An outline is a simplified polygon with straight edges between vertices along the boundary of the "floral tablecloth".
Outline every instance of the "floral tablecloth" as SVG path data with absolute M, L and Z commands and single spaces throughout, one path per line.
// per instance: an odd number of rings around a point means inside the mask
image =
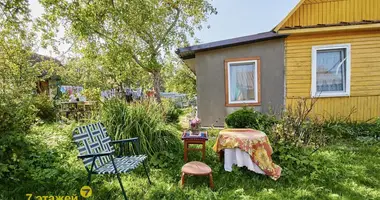
M 255 164 L 267 175 L 276 180 L 280 177 L 281 173 L 281 167 L 273 163 L 271 156 L 273 152 L 268 138 L 265 133 L 256 130 L 250 129 L 223 129 L 219 134 L 216 142 L 213 148 L 216 153 L 224 149 L 238 148 L 248 153 Z

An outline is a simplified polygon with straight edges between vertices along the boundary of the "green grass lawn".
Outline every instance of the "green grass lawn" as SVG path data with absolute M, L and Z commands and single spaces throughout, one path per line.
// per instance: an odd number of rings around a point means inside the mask
M 207 142 L 207 153 L 205 162 L 212 168 L 215 186 L 214 190 L 208 189 L 208 177 L 187 177 L 184 189 L 179 188 L 180 170 L 184 163 L 182 152 L 174 153 L 169 165 L 162 168 L 150 167 L 151 178 L 154 185 L 148 185 L 142 166 L 130 174 L 121 175 L 128 197 L 132 199 L 356 199 L 380 199 L 380 145 L 379 141 L 340 140 L 320 149 L 312 155 L 313 160 L 319 163 L 318 168 L 311 170 L 307 173 L 296 173 L 290 174 L 283 170 L 284 175 L 278 181 L 274 181 L 268 177 L 251 172 L 243 168 L 234 168 L 232 172 L 225 172 L 222 164 L 218 162 L 217 154 L 211 150 L 215 142 L 215 137 Z M 28 177 L 23 180 L 14 180 L 18 185 L 12 185 L 0 183 L 3 193 L 1 197 L 5 199 L 27 199 L 25 193 L 31 193 L 38 195 L 79 195 L 79 189 L 86 183 L 87 173 L 81 161 L 76 158 L 78 153 L 71 140 L 71 131 L 76 125 L 46 124 L 45 125 L 33 127 L 33 133 L 28 136 L 31 144 L 36 146 L 38 150 L 35 155 L 31 155 L 31 160 L 25 163 L 28 167 Z M 89 199 L 122 199 L 120 187 L 115 176 L 99 176 L 93 176 L 93 196 Z M 200 160 L 201 156 L 200 152 L 190 152 L 188 160 Z

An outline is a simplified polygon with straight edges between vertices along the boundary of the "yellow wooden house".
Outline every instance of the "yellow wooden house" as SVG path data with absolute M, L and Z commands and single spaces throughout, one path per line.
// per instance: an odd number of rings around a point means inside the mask
M 285 41 L 285 105 L 292 106 L 301 98 L 312 99 L 318 98 L 312 114 L 328 117 L 333 116 L 350 116 L 352 120 L 366 120 L 375 118 L 380 116 L 380 0 L 301 0 L 298 4 L 279 25 L 275 27 L 273 31 L 279 34 L 288 34 Z

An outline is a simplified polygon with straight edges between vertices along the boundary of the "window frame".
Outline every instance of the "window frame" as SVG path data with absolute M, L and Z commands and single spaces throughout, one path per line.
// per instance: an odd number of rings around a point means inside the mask
M 249 57 L 245 58 L 239 58 L 227 59 L 224 61 L 225 67 L 225 106 L 228 107 L 233 107 L 252 106 L 257 106 L 261 105 L 261 71 L 260 73 L 261 66 L 261 62 L 260 57 Z M 233 64 L 239 64 L 241 63 L 255 63 L 256 67 L 255 73 L 255 93 L 256 99 L 252 101 L 253 100 L 245 101 L 231 101 L 230 98 L 230 65 Z
M 312 98 L 325 97 L 346 97 L 350 96 L 351 74 L 351 44 L 335 44 L 333 45 L 329 45 L 313 46 L 312 49 L 312 77 L 311 92 L 311 96 Z M 334 50 L 337 49 L 345 49 L 346 51 L 346 68 L 345 75 L 346 73 L 345 82 L 345 88 L 346 90 L 342 92 L 318 92 L 317 89 L 317 52 L 321 50 Z

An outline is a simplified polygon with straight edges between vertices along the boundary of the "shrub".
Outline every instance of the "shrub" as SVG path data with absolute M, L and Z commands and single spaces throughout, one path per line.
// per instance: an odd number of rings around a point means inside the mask
M 6 178 L 10 179 L 14 178 L 14 173 L 18 170 L 19 162 L 24 155 L 25 147 L 25 137 L 33 123 L 35 119 L 36 110 L 32 104 L 32 99 L 26 96 L 21 95 L 14 93 L 1 93 L 0 96 L 0 165 L 0 178 Z
M 52 122 L 56 120 L 57 114 L 57 110 L 55 106 L 53 101 L 46 95 L 42 94 L 38 95 L 34 98 L 34 106 L 36 107 L 37 111 L 37 117 L 45 121 Z
M 328 138 L 323 128 L 324 121 L 317 118 L 313 118 L 309 117 L 309 116 L 317 100 L 300 99 L 297 103 L 295 107 L 289 106 L 286 111 L 282 112 L 282 117 L 269 133 L 272 142 L 275 143 L 287 143 L 287 144 L 299 147 L 300 146 L 312 146 L 316 147 L 325 145 L 328 139 Z
M 274 151 L 273 155 L 273 159 L 280 164 L 283 169 L 283 176 L 288 176 L 291 181 L 294 173 L 305 173 L 309 174 L 316 169 L 322 164 L 313 159 L 313 153 L 317 151 L 321 147 L 327 144 L 331 137 L 326 128 L 326 127 L 335 128 L 330 130 L 337 130 L 333 123 L 329 123 L 324 119 L 308 116 L 312 111 L 317 100 L 300 99 L 293 107 L 289 106 L 282 114 L 281 118 L 268 134 Z
M 85 180 L 86 176 L 85 170 L 81 161 L 76 158 L 78 153 L 76 148 L 72 141 L 71 131 L 79 124 L 65 125 L 52 124 L 44 124 L 40 126 L 34 125 L 30 129 L 23 144 L 22 154 L 18 154 L 16 163 L 10 171 L 5 174 L 3 184 L 0 183 L 0 191 L 3 191 L 4 198 L 1 198 L 0 192 L 0 199 L 22 199 L 25 193 L 44 194 L 66 195 L 66 193 L 74 194 L 81 185 L 81 180 Z
M 267 131 L 273 143 L 285 143 L 299 147 L 304 146 L 311 146 L 313 147 L 324 146 L 327 142 L 329 138 L 323 127 L 324 122 L 312 119 L 305 121 L 301 124 L 298 124 L 294 117 L 289 116 L 291 115 L 286 115 L 273 127 L 272 131 Z
M 275 118 L 271 116 L 264 114 L 261 113 L 245 107 L 245 108 L 239 110 L 232 113 L 226 117 L 225 121 L 228 127 L 235 128 L 251 128 L 253 129 L 265 131 L 269 129 L 275 122 Z
M 33 107 L 31 98 L 17 95 L 0 95 L 0 133 L 4 134 L 17 132 L 22 133 L 28 130 L 33 123 L 35 119 L 36 109 Z
M 272 158 L 283 168 L 282 176 L 287 178 L 292 181 L 295 173 L 302 174 L 308 174 L 317 168 L 319 164 L 312 158 L 312 154 L 322 146 L 326 144 L 327 138 L 320 122 L 311 120 L 303 122 L 299 127 L 296 120 L 296 117 L 290 117 L 291 115 L 287 113 L 274 127 L 272 131 L 268 131 L 268 136 L 270 139 L 273 150 Z
M 182 113 L 183 115 L 183 111 L 179 108 L 176 106 L 175 102 L 171 101 L 167 101 L 163 104 L 165 108 L 165 121 L 168 123 L 177 123 L 179 122 L 179 118 Z
M 300 99 L 294 107 L 289 107 L 282 115 L 281 119 L 269 134 L 272 142 L 275 143 L 288 143 L 286 144 L 299 147 L 304 146 L 308 146 L 316 148 L 326 145 L 326 143 L 333 139 L 348 138 L 353 139 L 357 137 L 377 137 L 380 133 L 380 121 L 378 120 L 363 122 L 355 122 L 350 120 L 350 117 L 341 118 L 337 117 L 324 118 L 319 116 L 315 117 L 311 117 L 309 116 L 317 100 L 315 99 L 312 100 Z
M 297 182 L 298 181 L 295 174 L 307 175 L 314 171 L 323 164 L 314 159 L 313 154 L 316 150 L 316 149 L 302 147 L 293 145 L 289 143 L 285 142 L 279 142 L 277 143 L 271 143 L 273 150 L 272 158 L 274 162 L 280 165 L 282 169 L 282 175 L 281 173 L 282 178 L 286 178 L 289 181 L 293 181 Z
M 140 147 L 143 152 L 152 155 L 156 152 L 164 151 L 165 150 L 178 151 L 180 148 L 181 142 L 174 129 L 166 125 L 164 115 L 163 108 L 161 105 L 154 102 L 146 101 L 138 103 L 127 104 L 124 100 L 113 99 L 106 102 L 103 106 L 102 119 L 111 137 L 117 140 L 135 137 L 139 137 L 140 141 Z

